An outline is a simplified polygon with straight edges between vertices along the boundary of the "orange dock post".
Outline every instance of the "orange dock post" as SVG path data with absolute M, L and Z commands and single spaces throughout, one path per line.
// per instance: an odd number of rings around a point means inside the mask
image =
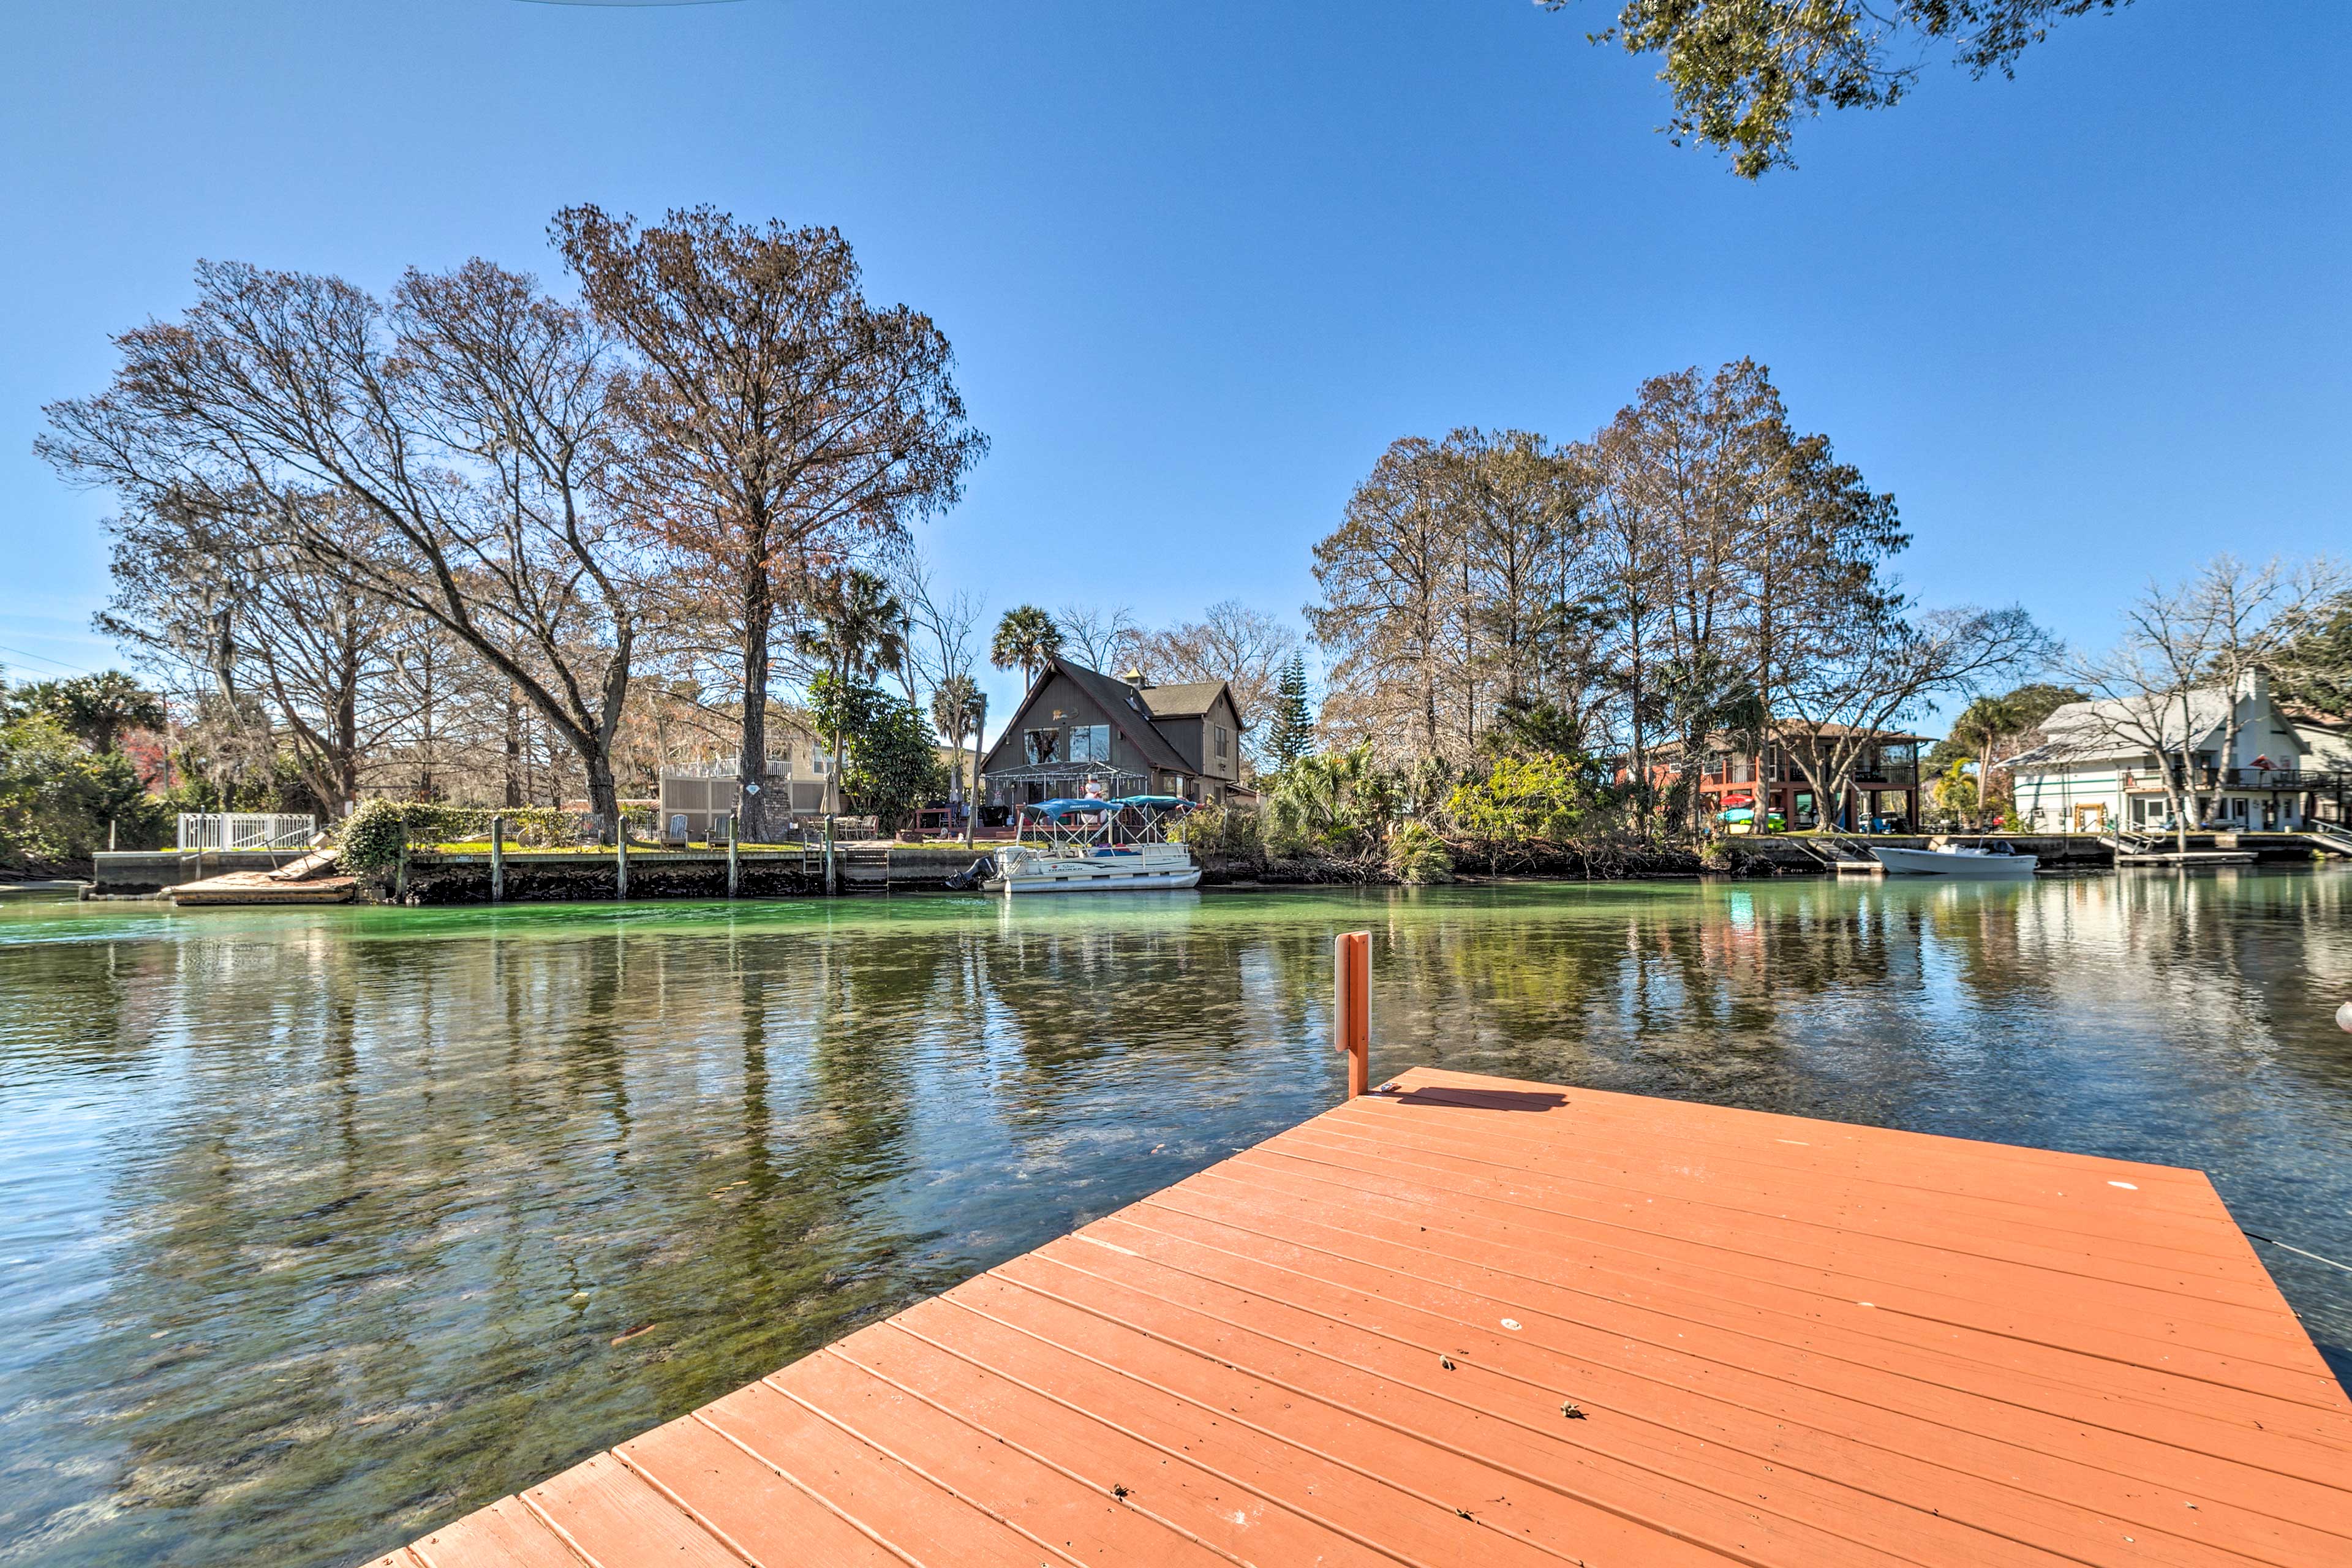
M 1370 931 L 1340 933 L 1335 939 L 1335 1001 L 1333 1026 L 1335 1047 L 1349 1056 L 1349 1099 L 1369 1093 L 1369 1006 Z

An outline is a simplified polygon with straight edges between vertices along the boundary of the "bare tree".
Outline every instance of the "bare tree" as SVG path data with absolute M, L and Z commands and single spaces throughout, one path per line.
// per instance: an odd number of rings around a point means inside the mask
M 907 665 L 924 695 L 910 694 L 910 700 L 926 701 L 950 681 L 960 676 L 971 679 L 981 653 L 976 634 L 986 611 L 983 599 L 971 589 L 947 589 L 929 560 L 910 551 L 894 574 L 893 592 L 908 615 Z
M 1928 702 L 1948 694 L 1972 695 L 2046 665 L 2061 652 L 2058 642 L 2019 606 L 1998 609 L 1954 608 L 1912 616 L 1890 598 L 1859 605 L 1836 635 L 1818 637 L 1803 661 L 1792 669 L 1782 695 L 1791 721 L 1783 728 L 1790 755 L 1811 783 L 1825 819 L 1850 790 L 1863 755 L 1879 744 L 1882 732 L 1916 720 Z
M 1391 757 L 1442 755 L 1439 696 L 1444 675 L 1447 603 L 1457 552 L 1439 499 L 1434 443 L 1409 437 L 1392 443 L 1350 495 L 1340 527 L 1315 546 L 1313 570 L 1323 597 L 1305 611 L 1312 635 L 1326 655 L 1330 692 L 1324 710 L 1324 724 L 1340 737 L 1368 741 Z
M 583 314 L 539 294 L 530 279 L 477 259 L 448 275 L 405 274 L 387 306 L 343 280 L 225 263 L 198 266 L 198 301 L 176 322 L 150 322 L 115 339 L 121 363 L 106 394 L 52 405 L 38 451 L 65 475 L 113 488 L 138 505 L 174 494 L 297 552 L 323 576 L 435 623 L 504 675 L 583 761 L 591 804 L 609 831 L 618 821 L 609 749 L 626 694 L 636 621 L 625 545 L 591 500 L 591 453 L 605 432 L 604 346 Z
M 656 227 L 583 205 L 558 214 L 552 232 L 596 318 L 627 342 L 637 361 L 615 379 L 619 491 L 673 553 L 687 558 L 723 597 L 719 607 L 739 641 L 744 833 L 755 840 L 765 833 L 765 710 L 778 609 L 862 555 L 901 536 L 907 520 L 958 500 L 962 473 L 985 451 L 985 438 L 967 425 L 947 339 L 929 318 L 903 305 L 877 309 L 864 299 L 851 247 L 834 228 L 744 226 L 709 207 L 673 212 Z
M 2194 610 L 2208 625 L 2211 671 L 2232 699 L 2225 706 L 2221 757 L 2224 767 L 2234 755 L 2241 722 L 2237 699 L 2257 669 L 2268 674 L 2285 658 L 2289 648 L 2318 625 L 2347 586 L 2343 568 L 2325 556 L 2290 564 L 2274 557 L 2256 567 L 2224 552 L 2201 567 L 2189 590 Z
M 1087 605 L 1070 605 L 1055 611 L 1055 621 L 1062 635 L 1063 647 L 1087 668 L 1118 675 L 1136 660 L 1143 635 L 1129 608 L 1122 605 L 1105 610 Z
M 2123 637 L 2105 652 L 2073 662 L 2069 673 L 2098 700 L 2052 742 L 2061 754 L 2099 742 L 2126 744 L 2157 758 L 2179 848 L 2186 850 L 2188 832 L 2207 816 L 2198 744 L 2218 726 L 2223 735 L 2216 767 L 2226 770 L 2235 751 L 2242 700 L 2253 670 L 2271 668 L 2326 612 L 2344 586 L 2340 567 L 2323 558 L 2290 566 L 2275 559 L 2253 568 L 2225 553 L 2210 562 L 2189 583 L 2169 588 L 2152 583 L 2125 609 Z
M 1274 716 L 1283 667 L 1301 645 L 1296 630 L 1266 614 L 1228 599 L 1211 605 L 1200 622 L 1180 624 L 1145 636 L 1138 645 L 1137 659 L 1150 684 L 1225 681 L 1230 688 L 1245 748 Z

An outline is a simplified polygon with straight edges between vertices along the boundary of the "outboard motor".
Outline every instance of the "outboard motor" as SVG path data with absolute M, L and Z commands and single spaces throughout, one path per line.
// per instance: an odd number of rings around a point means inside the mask
M 992 854 L 978 858 L 965 871 L 951 876 L 945 879 L 944 885 L 948 889 L 960 891 L 975 890 L 995 871 L 995 858 Z

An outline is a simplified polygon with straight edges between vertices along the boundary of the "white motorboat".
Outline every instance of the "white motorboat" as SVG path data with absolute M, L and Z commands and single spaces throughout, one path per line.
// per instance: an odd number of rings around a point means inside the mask
M 1870 847 L 1870 852 L 1890 874 L 1948 876 L 1979 879 L 2024 879 L 2032 877 L 2038 865 L 2037 856 L 2017 853 L 2006 842 L 1995 841 L 1990 844 L 1925 849 Z
M 1192 806 L 1176 796 L 1131 796 L 1108 799 L 1088 798 L 1061 799 L 1020 806 L 1017 841 L 996 852 L 976 881 L 985 890 L 1021 893 L 1191 889 L 1198 885 L 1202 873 L 1187 845 L 1167 839 L 1167 825 Z

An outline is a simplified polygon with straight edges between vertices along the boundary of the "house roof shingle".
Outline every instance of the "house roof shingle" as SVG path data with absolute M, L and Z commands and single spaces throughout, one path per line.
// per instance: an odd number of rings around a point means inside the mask
M 1146 687 L 1140 692 L 1153 717 L 1176 718 L 1193 718 L 1206 715 L 1219 695 L 1227 689 L 1227 682 L 1208 681 Z

